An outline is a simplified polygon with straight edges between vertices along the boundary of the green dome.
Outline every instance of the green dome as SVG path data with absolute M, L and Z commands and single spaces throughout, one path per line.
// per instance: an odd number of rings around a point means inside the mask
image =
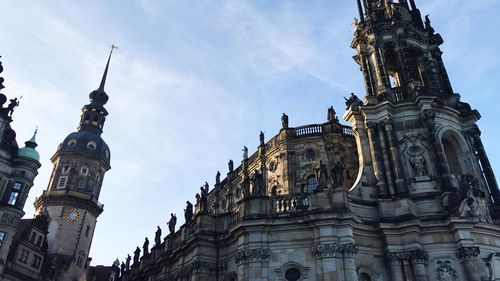
M 19 149 L 18 150 L 18 156 L 20 156 L 30 158 L 34 160 L 39 161 L 40 159 L 39 153 L 33 148 L 29 147 L 24 147 Z
M 29 140 L 25 142 L 25 147 L 18 149 L 18 156 L 26 157 L 34 160 L 39 161 L 40 159 L 39 153 L 35 149 L 37 145 L 35 138 L 37 133 L 37 130 L 35 130 L 33 137 Z

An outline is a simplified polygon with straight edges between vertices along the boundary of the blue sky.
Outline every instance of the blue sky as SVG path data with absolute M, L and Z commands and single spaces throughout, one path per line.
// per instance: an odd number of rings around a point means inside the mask
M 88 102 L 88 94 L 98 86 L 110 45 L 115 43 L 121 48 L 113 55 L 106 89 L 110 99 L 106 107 L 110 113 L 105 125 L 103 137 L 111 148 L 111 170 L 106 174 L 100 200 L 105 205 L 103 214 L 99 217 L 91 253 L 93 264 L 111 264 L 117 257 L 121 260 L 148 236 L 152 240 L 157 224 L 165 230 L 170 212 L 177 213 L 182 224 L 185 200 L 194 200 L 194 195 L 206 179 L 212 187 L 216 171 L 226 174 L 228 158 L 241 162 L 241 148 L 245 145 L 253 152 L 257 148 L 259 131 L 265 131 L 267 140 L 278 132 L 282 112 L 289 114 L 291 126 L 325 122 L 327 108 L 332 104 L 341 117 L 344 111 L 343 97 L 353 91 L 363 96 L 362 76 L 352 58 L 354 51 L 349 48 L 353 31 L 352 22 L 357 13 L 354 0 L 266 1 L 262 0 L 132 1 L 27 1 L 1 0 L 0 53 L 4 68 L 5 94 L 10 97 L 23 95 L 20 107 L 15 111 L 13 124 L 19 144 L 30 138 L 35 126 L 39 126 L 38 143 L 42 166 L 26 204 L 26 218 L 34 215 L 33 200 L 46 188 L 52 166 L 50 158 L 66 135 L 76 130 L 82 106 Z M 444 59 L 455 91 L 483 115 L 480 125 L 484 142 L 495 172 L 500 178 L 500 149 L 498 145 L 497 99 L 500 57 L 496 48 L 500 43 L 496 28 L 500 23 L 497 13 L 500 3 L 495 0 L 416 0 L 423 15 L 430 14 L 434 27 L 444 38 Z

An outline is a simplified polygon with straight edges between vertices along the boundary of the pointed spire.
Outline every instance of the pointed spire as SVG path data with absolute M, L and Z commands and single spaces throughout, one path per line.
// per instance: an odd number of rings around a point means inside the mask
M 98 89 L 99 91 L 103 91 L 104 93 L 104 89 L 106 80 L 109 67 L 111 55 L 112 55 L 114 49 L 118 49 L 118 47 L 113 44 L 112 43 L 110 53 L 108 58 L 104 73 L 103 74 L 100 85 Z
M 36 148 L 39 145 L 36 142 L 36 137 L 38 129 L 38 126 L 37 126 L 32 137 L 29 140 L 25 142 L 26 147 Z

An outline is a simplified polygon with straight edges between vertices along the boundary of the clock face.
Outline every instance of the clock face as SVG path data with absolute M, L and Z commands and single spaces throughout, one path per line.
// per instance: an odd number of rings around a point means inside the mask
M 66 211 L 66 221 L 70 223 L 72 223 L 76 222 L 79 218 L 80 215 L 78 210 L 76 209 L 71 208 Z

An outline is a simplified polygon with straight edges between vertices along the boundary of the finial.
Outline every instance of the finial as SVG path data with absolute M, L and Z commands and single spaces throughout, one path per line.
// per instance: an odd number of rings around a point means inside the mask
M 38 126 L 36 126 L 36 128 L 32 137 L 29 141 L 33 142 L 37 142 L 35 140 L 38 130 Z
M 114 49 L 118 49 L 118 47 L 116 45 L 112 44 L 111 47 L 110 52 L 105 69 L 100 85 L 98 90 L 100 91 L 104 91 L 104 88 L 106 80 L 109 67 L 110 59 Z

